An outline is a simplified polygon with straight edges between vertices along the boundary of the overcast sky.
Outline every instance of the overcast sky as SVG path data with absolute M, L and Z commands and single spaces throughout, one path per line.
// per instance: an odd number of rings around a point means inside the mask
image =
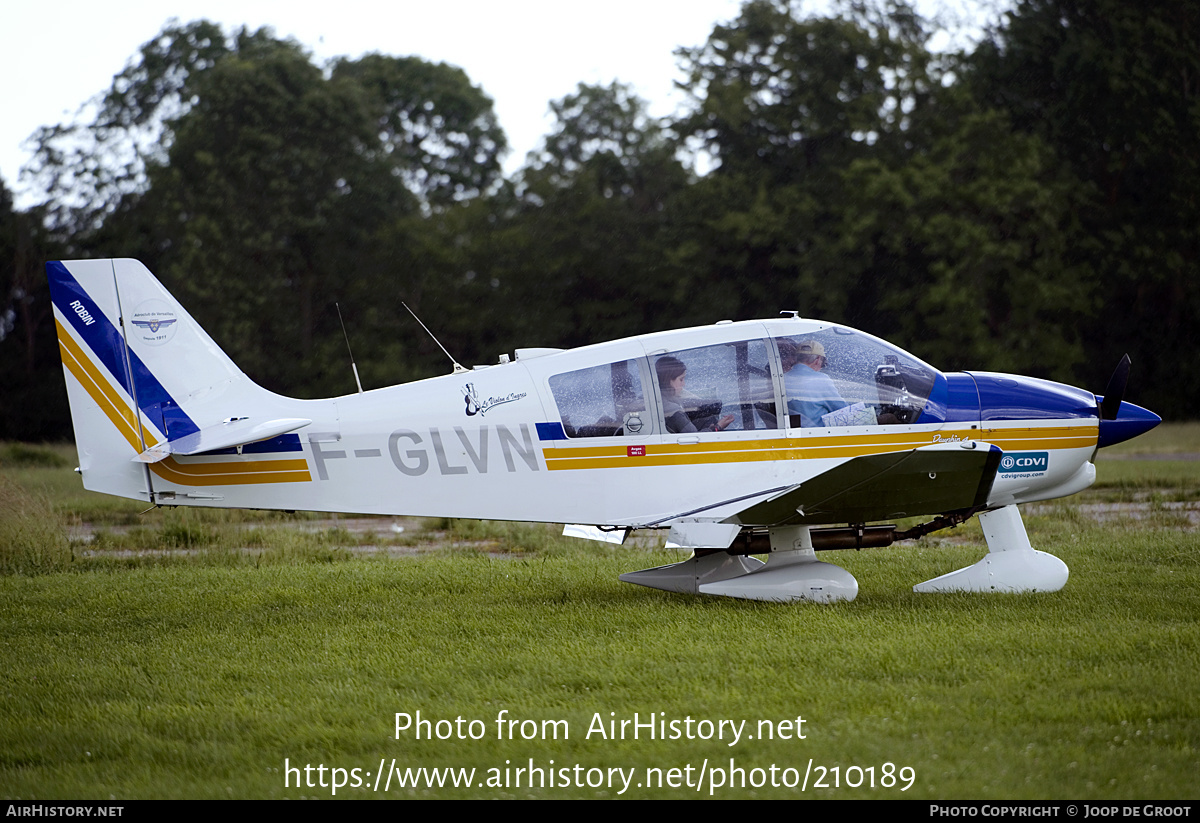
M 39 126 L 68 121 L 84 102 L 108 88 L 112 79 L 171 17 L 186 22 L 206 17 L 226 28 L 271 26 L 279 37 L 294 37 L 322 62 L 339 55 L 356 57 L 368 52 L 418 56 L 459 66 L 490 96 L 511 148 L 504 166 L 509 173 L 519 167 L 549 129 L 548 103 L 572 92 L 579 83 L 606 84 L 616 80 L 631 84 L 658 117 L 671 114 L 684 100 L 672 85 L 680 78 L 673 50 L 704 43 L 714 24 L 736 18 L 741 0 L 606 0 L 602 4 L 575 0 L 445 0 L 439 2 L 341 0 L 319 3 L 273 0 L 7 0 L 0 11 L 0 176 L 19 195 L 25 188 L 17 174 L 30 155 L 20 146 Z M 943 5 L 948 0 L 924 0 L 923 6 Z

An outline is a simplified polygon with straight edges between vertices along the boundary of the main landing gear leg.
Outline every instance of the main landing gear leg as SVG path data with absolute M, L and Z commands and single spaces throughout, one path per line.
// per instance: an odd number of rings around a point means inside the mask
M 1032 548 L 1017 506 L 1010 505 L 979 515 L 989 550 L 988 555 L 973 565 L 941 576 L 914 586 L 915 593 L 959 591 L 980 592 L 1045 592 L 1058 591 L 1066 584 L 1069 574 L 1066 564 L 1055 556 Z

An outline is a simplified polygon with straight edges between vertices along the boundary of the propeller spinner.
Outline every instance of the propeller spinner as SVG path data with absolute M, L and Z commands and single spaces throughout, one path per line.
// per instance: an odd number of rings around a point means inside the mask
M 1100 424 L 1098 447 L 1103 448 L 1135 437 L 1153 428 L 1161 422 L 1161 418 L 1152 412 L 1123 400 L 1130 372 L 1130 359 L 1127 353 L 1118 364 L 1107 385 L 1103 395 L 1097 396 L 1097 406 Z

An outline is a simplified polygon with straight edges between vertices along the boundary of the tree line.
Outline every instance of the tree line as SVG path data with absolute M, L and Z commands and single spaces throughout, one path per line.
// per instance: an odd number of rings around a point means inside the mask
M 119 256 L 141 258 L 248 374 L 269 389 L 305 397 L 354 391 L 336 306 L 340 306 L 367 389 L 446 372 L 449 362 L 401 306 L 409 304 L 461 362 L 487 363 L 514 347 L 579 345 L 666 328 L 767 316 L 784 309 L 851 325 L 901 345 L 941 369 L 1009 370 L 1101 390 L 1122 352 L 1134 358 L 1130 398 L 1171 418 L 1194 419 L 1200 394 L 1196 333 L 1200 302 L 1200 6 L 1181 0 L 1132 5 L 1111 0 L 1020 0 L 976 46 L 963 53 L 932 52 L 930 25 L 901 0 L 844 3 L 831 15 L 806 14 L 788 0 L 752 0 L 699 47 L 676 52 L 690 105 L 680 117 L 656 120 L 626 85 L 586 86 L 551 105 L 555 126 L 515 176 L 500 170 L 506 142 L 487 95 L 457 67 L 378 53 L 318 66 L 303 46 L 264 29 L 227 32 L 207 21 L 167 25 L 115 79 L 90 118 L 41 128 L 27 173 L 47 195 L 42 205 L 20 211 L 0 184 L 0 439 L 57 439 L 71 433 L 45 279 L 45 259 Z

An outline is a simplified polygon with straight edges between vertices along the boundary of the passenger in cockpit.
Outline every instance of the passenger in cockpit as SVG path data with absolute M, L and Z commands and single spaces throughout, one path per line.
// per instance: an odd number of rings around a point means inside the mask
M 684 406 L 684 399 L 699 399 L 685 391 L 686 365 L 677 358 L 668 355 L 657 359 L 655 366 L 664 406 L 664 420 L 667 430 L 672 433 L 688 433 L 700 431 L 715 432 L 724 430 L 735 419 L 733 414 L 728 414 L 715 421 L 715 415 L 699 420 L 702 426 L 698 427 L 689 416 Z
M 826 362 L 823 344 L 814 340 L 806 340 L 799 343 L 784 339 L 777 341 L 784 375 L 784 384 L 788 401 L 787 406 L 790 414 L 800 415 L 802 427 L 819 427 L 824 425 L 822 416 L 847 406 L 830 377 L 822 372 Z

